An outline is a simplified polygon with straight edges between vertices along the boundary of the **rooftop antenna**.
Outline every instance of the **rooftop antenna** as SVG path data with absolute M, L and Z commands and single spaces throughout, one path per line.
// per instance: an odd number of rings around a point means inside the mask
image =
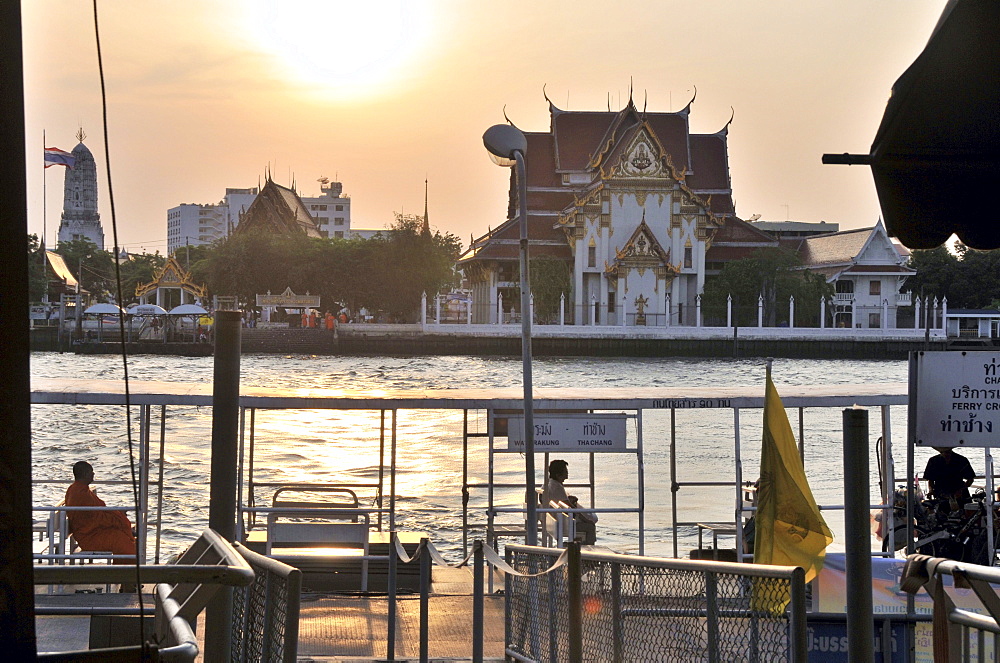
M 87 135 L 83 129 L 80 125 L 76 134 L 76 138 L 77 138 L 79 142 L 83 142 L 87 136 Z
M 790 206 L 787 204 L 780 205 L 786 209 L 786 221 L 790 221 Z

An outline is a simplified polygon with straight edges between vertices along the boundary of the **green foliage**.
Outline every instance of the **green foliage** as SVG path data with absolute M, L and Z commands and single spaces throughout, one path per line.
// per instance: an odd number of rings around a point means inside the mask
M 947 299 L 950 308 L 990 308 L 996 300 L 1000 300 L 1000 251 L 978 251 L 959 244 L 953 254 L 944 246 L 929 250 L 915 250 L 911 253 L 909 265 L 918 272 L 907 280 L 906 285 L 915 295 L 930 298 Z
M 44 256 L 40 249 L 38 236 L 34 234 L 30 234 L 27 239 L 29 259 L 29 302 L 38 302 L 42 301 L 43 297 L 47 292 L 47 269 Z
M 707 324 L 726 325 L 727 299 L 732 295 L 734 323 L 740 326 L 756 326 L 758 317 L 758 298 L 764 296 L 764 326 L 774 326 L 789 323 L 789 298 L 795 296 L 795 326 L 819 326 L 820 299 L 832 296 L 833 288 L 822 275 L 793 269 L 800 263 L 795 255 L 782 249 L 762 249 L 743 259 L 727 263 L 719 274 L 706 282 L 702 300 L 703 311 Z
M 461 249 L 460 241 L 452 234 L 426 234 L 422 232 L 422 217 L 397 215 L 393 227 L 369 240 L 309 238 L 303 235 L 275 235 L 264 233 L 240 233 L 200 252 L 198 261 L 191 266 L 193 279 L 206 283 L 212 294 L 237 295 L 244 306 L 253 306 L 256 294 L 281 292 L 287 287 L 300 294 L 319 294 L 324 310 L 335 311 L 344 306 L 354 311 L 364 308 L 393 320 L 411 322 L 418 319 L 421 296 L 425 291 L 429 297 L 449 287 L 457 280 L 453 268 Z M 183 247 L 178 255 L 185 257 Z
M 80 239 L 60 242 L 54 251 L 63 257 L 67 266 L 80 283 L 82 288 L 90 293 L 99 300 L 107 300 L 114 297 L 115 289 L 114 260 L 111 253 L 100 249 L 88 239 Z M 124 298 L 128 299 L 127 292 Z
M 536 258 L 530 259 L 529 266 L 530 289 L 534 297 L 534 313 L 538 324 L 550 324 L 558 322 L 561 299 L 564 295 L 568 301 L 570 294 L 572 277 L 569 262 L 545 256 Z

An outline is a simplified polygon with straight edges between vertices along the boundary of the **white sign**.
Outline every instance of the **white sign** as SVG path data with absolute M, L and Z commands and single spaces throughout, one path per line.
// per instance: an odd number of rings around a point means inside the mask
M 983 447 L 1000 446 L 1000 352 L 954 352 L 941 351 L 917 353 L 917 405 L 915 414 L 916 444 L 926 446 L 964 446 Z
M 546 416 L 534 418 L 534 447 L 536 452 L 620 452 L 627 451 L 626 440 L 626 414 L 582 414 L 578 415 Z M 509 417 L 508 422 L 508 451 L 524 452 L 524 417 Z

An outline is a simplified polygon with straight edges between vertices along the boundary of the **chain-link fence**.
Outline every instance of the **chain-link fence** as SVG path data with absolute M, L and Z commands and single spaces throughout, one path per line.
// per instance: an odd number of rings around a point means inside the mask
M 580 560 L 535 577 L 506 576 L 507 655 L 518 660 L 538 662 L 585 661 L 643 662 L 664 661 L 805 661 L 805 607 L 803 570 L 797 569 L 687 560 L 665 560 L 610 554 L 582 553 Z M 561 551 L 508 544 L 508 561 L 519 573 L 537 573 L 548 568 Z
M 249 661 L 295 663 L 297 655 L 298 628 L 301 582 L 301 571 L 285 564 L 256 553 L 239 544 L 234 544 L 238 551 L 253 569 L 255 576 L 253 584 L 233 589 L 232 650 L 232 661 L 237 662 Z

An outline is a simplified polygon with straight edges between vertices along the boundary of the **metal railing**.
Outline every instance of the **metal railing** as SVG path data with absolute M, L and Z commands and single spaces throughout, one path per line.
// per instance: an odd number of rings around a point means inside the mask
M 654 558 L 600 553 L 578 553 L 578 546 L 571 543 L 569 561 L 565 567 L 538 577 L 506 576 L 506 655 L 520 661 L 607 661 L 746 660 L 806 662 L 806 624 L 804 571 L 798 568 Z M 533 574 L 550 566 L 561 550 L 508 544 L 506 551 L 508 563 L 522 574 Z
M 951 662 L 996 660 L 1000 649 L 1000 597 L 991 583 L 1000 584 L 1000 569 L 914 554 L 907 557 L 900 588 L 914 595 L 921 589 L 926 590 L 933 600 L 933 638 L 934 658 L 935 662 Z M 953 596 L 945 591 L 945 576 L 952 576 L 955 588 L 972 589 L 988 614 L 981 614 L 956 606 Z
M 300 570 L 265 556 L 256 553 L 237 542 L 233 545 L 254 571 L 254 581 L 249 585 L 234 589 L 233 605 L 232 662 L 255 661 L 294 663 L 297 657 L 297 648 L 301 582 L 302 574 Z
M 43 565 L 34 567 L 34 584 L 133 583 L 138 575 L 144 582 L 156 582 L 155 632 L 152 639 L 155 644 L 113 648 L 116 654 L 157 649 L 159 661 L 193 662 L 200 653 L 193 628 L 197 617 L 221 586 L 240 587 L 254 581 L 254 571 L 232 546 L 212 530 L 205 530 L 174 565 L 141 565 L 138 569 L 130 565 Z M 107 610 L 86 606 L 48 608 L 37 606 L 36 613 L 49 615 L 96 614 L 142 615 L 142 608 L 120 608 Z M 37 660 L 101 660 L 102 652 L 98 650 L 41 654 Z

